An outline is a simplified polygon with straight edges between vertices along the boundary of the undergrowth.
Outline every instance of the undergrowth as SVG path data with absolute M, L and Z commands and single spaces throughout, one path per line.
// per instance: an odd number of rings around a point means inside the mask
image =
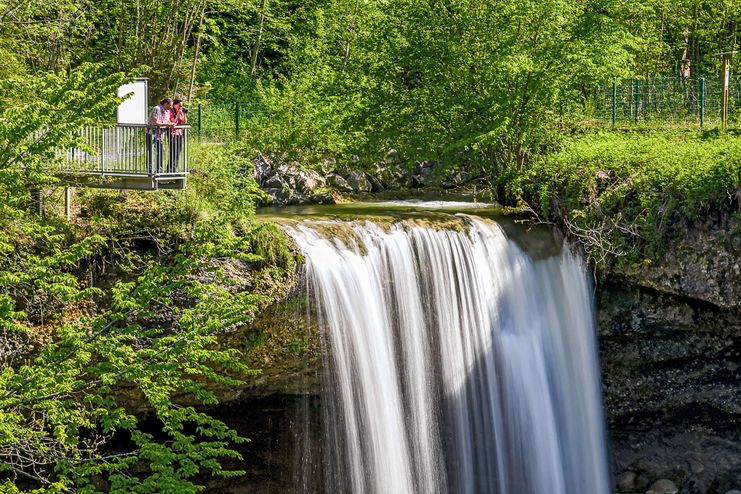
M 724 204 L 733 204 L 733 195 L 741 183 L 741 137 L 727 132 L 673 131 L 635 132 L 598 132 L 575 137 L 567 141 L 561 150 L 537 160 L 526 170 L 511 178 L 505 186 L 508 192 L 524 201 L 524 208 L 538 215 L 540 221 L 554 221 L 564 226 L 570 235 L 581 241 L 593 263 L 598 267 L 623 266 L 658 258 L 663 253 L 674 224 L 684 221 L 696 221 Z

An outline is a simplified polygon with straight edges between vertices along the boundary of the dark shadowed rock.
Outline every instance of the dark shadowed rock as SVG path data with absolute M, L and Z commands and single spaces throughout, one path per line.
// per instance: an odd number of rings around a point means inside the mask
M 281 176 L 277 175 L 273 175 L 266 178 L 265 179 L 262 186 L 266 191 L 272 189 L 281 189 L 287 185 Z
M 649 489 L 645 494 L 677 494 L 679 488 L 671 480 L 667 479 L 660 479 L 653 483 Z
M 386 189 L 380 180 L 380 179 L 373 175 L 369 174 L 365 175 L 371 184 L 372 188 L 372 190 L 371 191 L 375 193 L 382 192 Z
M 638 492 L 639 487 L 638 476 L 635 472 L 630 471 L 626 471 L 619 474 L 616 478 L 615 483 L 619 493 L 624 494 Z
M 260 153 L 258 153 L 258 157 L 253 163 L 254 165 L 253 176 L 258 185 L 262 186 L 265 180 L 272 172 L 272 164 L 269 159 L 265 157 Z

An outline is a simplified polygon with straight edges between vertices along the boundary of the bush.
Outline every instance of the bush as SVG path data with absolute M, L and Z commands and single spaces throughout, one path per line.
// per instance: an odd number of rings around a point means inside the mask
M 604 266 L 617 256 L 633 263 L 643 257 L 654 258 L 661 254 L 671 225 L 675 222 L 684 219 L 691 221 L 731 198 L 730 193 L 741 184 L 741 138 L 730 133 L 686 131 L 656 131 L 645 133 L 625 133 L 601 132 L 572 138 L 561 150 L 537 160 L 523 173 L 509 180 L 505 186 L 510 193 L 525 200 L 545 220 L 557 220 L 565 225 L 571 234 L 582 240 L 592 260 Z

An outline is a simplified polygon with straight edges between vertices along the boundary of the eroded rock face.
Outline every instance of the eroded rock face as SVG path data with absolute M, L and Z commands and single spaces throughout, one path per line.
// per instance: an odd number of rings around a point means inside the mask
M 723 308 L 741 308 L 741 218 L 738 201 L 729 201 L 719 209 L 708 213 L 691 223 L 685 222 L 674 226 L 672 234 L 673 241 L 667 246 L 666 253 L 660 262 L 644 265 L 638 274 L 631 277 L 635 283 L 662 291 L 701 300 Z
M 722 308 L 700 300 L 663 293 L 647 288 L 616 281 L 602 284 L 597 293 L 600 346 L 605 408 L 611 437 L 614 468 L 623 487 L 629 485 L 630 473 L 635 474 L 633 489 L 616 489 L 620 493 L 645 493 L 652 482 L 662 478 L 670 479 L 687 494 L 722 493 L 741 486 L 741 310 Z
M 670 241 L 660 262 L 644 264 L 636 273 L 617 273 L 596 290 L 605 408 L 611 437 L 618 492 L 647 492 L 656 480 L 665 478 L 675 483 L 683 494 L 721 494 L 741 487 L 741 229 L 738 201 L 729 201 L 717 210 L 695 221 L 673 225 Z

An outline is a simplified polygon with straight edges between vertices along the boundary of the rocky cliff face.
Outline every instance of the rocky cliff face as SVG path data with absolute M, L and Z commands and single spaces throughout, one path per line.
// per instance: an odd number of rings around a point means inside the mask
M 614 464 L 619 492 L 644 493 L 656 478 L 670 478 L 681 493 L 724 493 L 741 487 L 741 228 L 738 203 L 734 201 L 700 221 L 677 225 L 662 261 L 641 267 L 640 272 L 613 276 L 597 289 L 597 307 L 606 412 L 611 433 Z

